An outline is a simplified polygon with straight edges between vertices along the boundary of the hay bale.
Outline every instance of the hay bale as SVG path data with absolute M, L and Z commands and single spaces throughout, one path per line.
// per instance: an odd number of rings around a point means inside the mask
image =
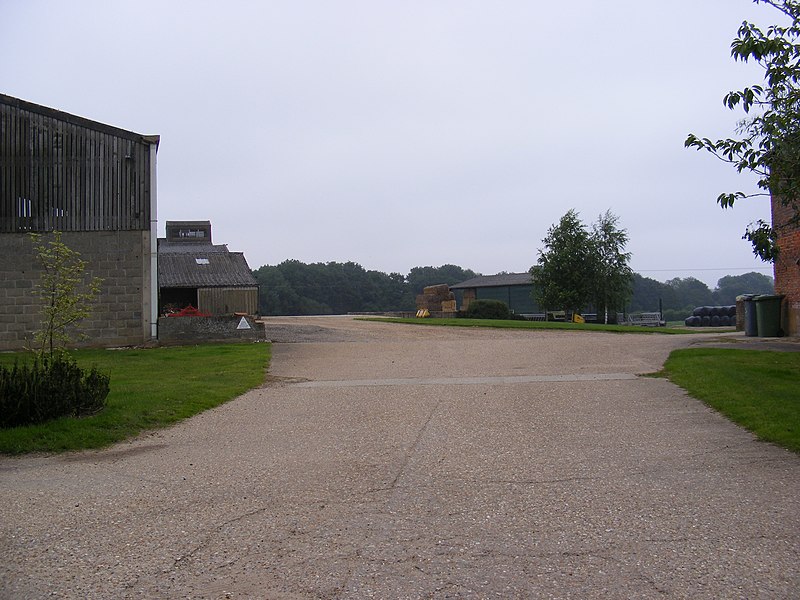
M 456 300 L 451 300 L 441 301 L 441 311 L 446 312 L 456 312 Z
M 446 284 L 439 284 L 436 285 L 424 287 L 423 292 L 424 295 L 428 295 L 445 296 L 450 292 L 450 287 Z
M 417 309 L 427 309 L 430 311 L 441 311 L 441 299 L 434 296 L 430 296 L 422 294 L 416 296 L 416 305 Z

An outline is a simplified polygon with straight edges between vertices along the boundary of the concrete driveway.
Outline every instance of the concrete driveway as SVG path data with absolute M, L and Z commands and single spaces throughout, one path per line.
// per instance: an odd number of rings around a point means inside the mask
M 658 369 L 673 348 L 692 343 L 696 336 L 626 335 L 422 327 L 360 322 L 345 318 L 269 319 L 266 330 L 275 343 L 270 383 L 230 403 L 174 427 L 101 452 L 0 460 L 0 598 L 797 598 L 800 594 L 800 457 L 760 442 L 662 379 L 635 377 Z

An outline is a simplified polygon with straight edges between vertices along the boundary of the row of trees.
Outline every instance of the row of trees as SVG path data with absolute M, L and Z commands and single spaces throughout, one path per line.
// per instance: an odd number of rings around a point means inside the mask
M 445 283 L 451 285 L 477 276 L 474 271 L 454 265 L 415 267 L 406 275 L 367 270 L 355 262 L 340 263 L 336 262 L 306 264 L 297 260 L 287 260 L 275 266 L 263 266 L 253 272 L 261 288 L 260 313 L 266 315 L 344 314 L 348 312 L 415 311 L 415 299 L 425 286 Z
M 415 267 L 406 275 L 368 270 L 353 262 L 341 263 L 336 262 L 307 264 L 296 260 L 288 260 L 276 266 L 263 266 L 254 272 L 261 287 L 260 312 L 265 315 L 343 314 L 348 312 L 411 311 L 415 309 L 415 298 L 425 286 L 445 283 L 452 285 L 476 276 L 474 271 L 454 265 Z M 713 291 L 703 282 L 693 278 L 677 278 L 661 282 L 633 273 L 631 280 L 631 296 L 625 307 L 629 312 L 654 311 L 658 309 L 660 300 L 670 320 L 683 320 L 695 306 L 732 304 L 740 293 L 772 293 L 772 278 L 754 272 L 743 275 L 722 277 Z
M 671 279 L 663 283 L 634 273 L 632 280 L 632 296 L 627 309 L 631 312 L 653 311 L 662 305 L 666 320 L 681 320 L 690 315 L 693 308 L 701 306 L 725 306 L 735 304 L 736 297 L 744 293 L 761 294 L 771 294 L 775 291 L 772 277 L 755 272 L 734 276 L 725 276 L 718 280 L 717 287 L 713 291 L 703 282 L 691 277 Z

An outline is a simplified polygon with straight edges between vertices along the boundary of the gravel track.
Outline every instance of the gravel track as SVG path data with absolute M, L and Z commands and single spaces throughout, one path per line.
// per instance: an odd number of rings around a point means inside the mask
M 664 380 L 632 376 L 658 370 L 671 350 L 708 337 L 415 327 L 333 318 L 267 319 L 267 337 L 275 342 L 269 383 L 233 401 L 175 426 L 102 451 L 0 459 L 0 598 L 649 598 L 796 598 L 800 593 L 800 458 L 786 451 L 760 442 Z

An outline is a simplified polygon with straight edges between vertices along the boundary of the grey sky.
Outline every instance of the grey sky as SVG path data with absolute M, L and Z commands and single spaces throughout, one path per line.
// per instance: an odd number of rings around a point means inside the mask
M 772 275 L 740 237 L 748 222 L 769 216 L 767 200 L 745 201 L 725 212 L 714 203 L 719 192 L 754 189 L 754 178 L 682 145 L 688 132 L 710 137 L 731 135 L 740 116 L 722 107 L 723 94 L 760 78 L 758 68 L 732 62 L 729 45 L 744 18 L 765 25 L 777 22 L 778 12 L 747 0 L 676 0 L 668 2 L 574 0 L 570 2 L 430 0 L 406 1 L 138 2 L 0 0 L 0 92 L 144 134 L 159 134 L 159 221 L 162 236 L 166 220 L 211 219 L 216 241 L 245 252 L 251 268 L 295 258 L 306 262 L 353 260 L 368 269 L 406 273 L 411 267 L 452 263 L 487 274 L 530 268 L 548 228 L 573 207 L 588 224 L 609 208 L 629 232 L 633 269 L 657 280 L 694 275 L 713 286 L 720 276 L 753 270 Z

